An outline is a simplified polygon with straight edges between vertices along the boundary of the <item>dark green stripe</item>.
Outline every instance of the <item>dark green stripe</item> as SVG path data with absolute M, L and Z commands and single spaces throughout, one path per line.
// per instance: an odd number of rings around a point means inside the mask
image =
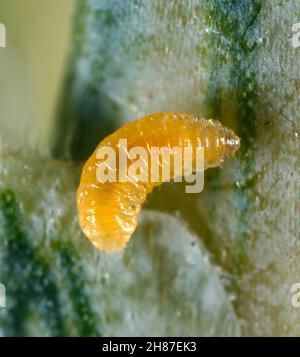
M 208 44 L 213 50 L 210 81 L 206 101 L 206 110 L 212 116 L 224 122 L 220 108 L 223 100 L 232 101 L 236 107 L 238 127 L 236 128 L 238 135 L 242 138 L 241 148 L 238 155 L 241 165 L 241 174 L 245 181 L 235 191 L 236 199 L 240 212 L 240 216 L 235 218 L 238 226 L 236 230 L 237 234 L 235 238 L 234 251 L 231 252 L 233 269 L 240 271 L 247 255 L 248 228 L 251 224 L 252 203 L 254 199 L 253 186 L 255 182 L 254 168 L 255 162 L 253 147 L 256 135 L 257 119 L 257 84 L 256 75 L 257 67 L 255 51 L 260 41 L 260 28 L 259 15 L 261 8 L 261 0 L 241 0 L 237 1 L 219 0 L 203 1 L 202 5 L 206 18 L 206 24 L 213 32 L 208 33 Z M 220 72 L 226 68 L 228 73 L 227 88 L 223 88 L 224 80 L 220 80 Z M 213 180 L 218 183 L 219 170 L 215 170 Z M 211 195 L 216 196 L 218 191 L 212 189 Z M 225 90 L 229 92 L 224 94 Z
M 261 2 L 257 0 L 255 1 L 245 1 L 245 5 L 242 10 L 248 12 L 242 29 L 236 33 L 235 39 L 237 48 L 236 55 L 233 59 L 234 65 L 231 70 L 232 83 L 234 83 L 237 100 L 237 104 L 239 124 L 239 134 L 242 139 L 242 143 L 239 155 L 242 159 L 242 163 L 241 170 L 244 181 L 236 192 L 236 198 L 240 212 L 240 216 L 237 221 L 238 229 L 239 234 L 235 237 L 236 243 L 236 250 L 233 254 L 236 271 L 241 272 L 245 260 L 247 255 L 247 248 L 250 237 L 248 232 L 251 225 L 253 207 L 253 203 L 255 199 L 255 193 L 253 189 L 256 181 L 255 171 L 254 173 L 255 163 L 254 147 L 257 125 L 257 83 L 256 74 L 257 70 L 256 55 L 255 49 L 259 43 L 260 35 L 260 30 L 259 15 L 261 8 Z
M 86 337 L 93 336 L 100 336 L 101 334 L 98 329 L 97 324 L 99 317 L 96 315 L 91 306 L 86 289 L 86 284 L 84 278 L 84 271 L 80 263 L 80 257 L 70 243 L 64 242 L 59 242 L 58 247 L 61 263 L 61 268 L 63 272 L 65 282 L 69 292 L 69 296 L 73 307 L 73 313 L 75 325 L 78 331 L 78 336 Z
M 4 331 L 7 336 L 24 336 L 28 335 L 27 326 L 28 318 L 33 313 L 39 316 L 46 323 L 50 336 L 64 336 L 64 326 L 59 299 L 59 293 L 54 278 L 51 273 L 50 266 L 38 256 L 38 252 L 33 246 L 31 239 L 28 235 L 22 228 L 23 225 L 18 205 L 14 193 L 8 189 L 0 191 L 0 212 L 2 225 L 0 239 L 1 250 L 4 255 L 4 259 L 1 263 L 1 277 L 0 281 L 6 285 L 7 301 L 7 306 L 4 317 L 2 316 Z

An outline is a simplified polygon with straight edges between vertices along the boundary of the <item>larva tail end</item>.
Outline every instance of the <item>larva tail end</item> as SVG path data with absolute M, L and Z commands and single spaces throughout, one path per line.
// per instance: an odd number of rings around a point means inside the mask
M 101 252 L 112 253 L 116 252 L 121 251 L 125 248 L 129 240 L 129 238 L 123 238 L 119 237 L 119 239 L 116 239 L 101 237 L 101 239 L 89 238 L 95 247 L 97 247 Z

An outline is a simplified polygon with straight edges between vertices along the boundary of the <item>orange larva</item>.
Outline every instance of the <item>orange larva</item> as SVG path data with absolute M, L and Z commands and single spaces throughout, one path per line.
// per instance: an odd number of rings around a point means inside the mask
M 77 195 L 77 202 L 80 225 L 85 235 L 102 251 L 111 251 L 120 250 L 125 247 L 136 227 L 139 213 L 148 193 L 156 186 L 162 183 L 160 179 L 156 182 L 142 182 L 136 181 L 99 183 L 96 176 L 97 167 L 101 164 L 97 156 L 98 149 L 102 147 L 112 147 L 117 153 L 119 138 L 126 138 L 128 149 L 138 146 L 144 148 L 149 152 L 149 147 L 178 147 L 182 148 L 188 146 L 195 148 L 200 145 L 204 150 L 204 168 L 220 166 L 226 156 L 233 156 L 239 147 L 240 140 L 233 131 L 223 126 L 217 121 L 200 118 L 184 113 L 165 112 L 153 114 L 126 124 L 102 141 L 86 163 L 83 169 Z

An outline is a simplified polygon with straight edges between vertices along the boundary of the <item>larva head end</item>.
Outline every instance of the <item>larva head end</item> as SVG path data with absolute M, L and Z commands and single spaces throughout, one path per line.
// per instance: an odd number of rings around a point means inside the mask
M 226 151 L 228 156 L 234 156 L 240 146 L 240 138 L 230 129 L 226 128 L 225 135 Z

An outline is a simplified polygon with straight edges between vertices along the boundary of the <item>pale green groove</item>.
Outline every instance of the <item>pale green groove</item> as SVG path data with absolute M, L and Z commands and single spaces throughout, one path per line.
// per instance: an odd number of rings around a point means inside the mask
M 77 0 L 74 15 L 73 23 L 74 25 L 71 40 L 69 59 L 57 109 L 55 129 L 53 134 L 52 147 L 51 149 L 54 157 L 58 158 L 69 159 L 80 161 L 87 158 L 99 141 L 117 128 L 116 119 L 119 115 L 116 105 L 106 94 L 99 91 L 102 79 L 98 74 L 110 59 L 103 51 L 97 60 L 97 71 L 96 74 L 94 68 L 95 57 L 90 56 L 90 51 L 88 38 L 91 31 L 97 31 L 96 15 L 89 0 Z M 108 27 L 110 26 L 109 14 L 103 14 L 103 20 Z M 103 41 L 107 42 L 107 46 L 113 39 L 102 34 Z M 93 49 L 97 54 L 97 42 Z

